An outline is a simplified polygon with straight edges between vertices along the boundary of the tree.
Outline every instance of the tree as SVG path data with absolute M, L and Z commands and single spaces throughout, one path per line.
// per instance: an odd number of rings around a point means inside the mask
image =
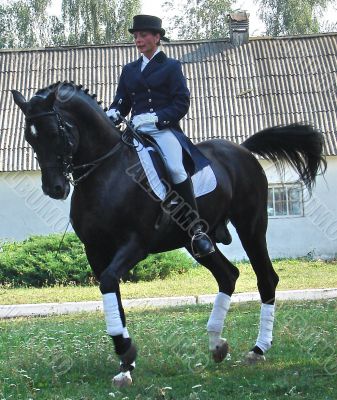
M 9 16 L 8 12 L 6 8 L 0 4 L 0 48 L 13 47 L 14 36 L 13 36 L 11 28 L 10 29 L 11 24 L 11 20 Z
M 49 1 L 41 0 L 35 0 L 25 1 L 21 0 L 1 6 L 0 41 L 1 47 L 31 47 L 35 45 L 41 45 L 41 41 L 46 22 L 45 11 Z
M 64 45 L 93 44 L 113 43 L 131 39 L 128 29 L 132 24 L 132 16 L 140 12 L 140 0 L 62 0 L 62 17 L 48 16 L 47 9 L 53 0 L 15 0 L 9 3 L 5 2 L 0 3 L 0 48 L 25 48 Z
M 228 36 L 227 14 L 231 11 L 232 0 L 182 0 L 178 6 L 175 5 L 173 0 L 165 2 L 164 7 L 168 12 L 174 9 L 175 13 L 169 19 L 169 27 L 168 31 L 176 31 L 178 39 L 211 39 L 222 38 Z
M 257 0 L 260 5 L 259 9 L 260 17 L 266 24 L 266 34 L 273 36 L 288 35 L 318 33 L 320 29 L 319 17 L 323 11 L 332 0 Z
M 62 18 L 65 25 L 65 29 L 68 34 L 68 44 L 75 44 L 102 43 L 108 43 L 129 40 L 130 36 L 128 29 L 132 24 L 132 16 L 140 12 L 140 0 L 62 0 Z

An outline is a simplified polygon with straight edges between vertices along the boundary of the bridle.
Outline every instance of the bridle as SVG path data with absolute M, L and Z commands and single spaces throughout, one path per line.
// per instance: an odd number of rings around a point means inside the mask
M 101 157 L 91 162 L 85 164 L 74 166 L 73 163 L 73 155 L 76 147 L 75 142 L 75 138 L 72 132 L 72 127 L 69 123 L 65 122 L 59 112 L 53 107 L 53 111 L 42 112 L 26 117 L 26 122 L 31 122 L 39 118 L 49 116 L 53 116 L 57 118 L 58 134 L 62 141 L 62 153 L 57 156 L 62 165 L 62 172 L 67 181 L 74 186 L 77 185 L 85 179 L 108 158 L 118 151 L 122 145 L 122 142 L 118 142 L 110 151 Z M 57 163 L 49 162 L 40 163 L 41 168 L 59 168 L 61 164 Z M 76 179 L 73 178 L 73 172 L 89 169 Z

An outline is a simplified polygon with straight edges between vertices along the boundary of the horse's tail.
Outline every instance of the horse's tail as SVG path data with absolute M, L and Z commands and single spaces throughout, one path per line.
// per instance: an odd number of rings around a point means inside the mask
M 266 129 L 256 133 L 243 142 L 242 146 L 254 153 L 259 155 L 274 162 L 278 168 L 283 171 L 286 163 L 290 164 L 297 172 L 304 183 L 310 192 L 315 184 L 316 177 L 320 172 L 324 174 L 327 164 L 323 152 L 323 148 L 324 138 L 322 133 L 316 130 L 311 125 L 297 124 L 293 124 L 286 126 L 278 126 Z

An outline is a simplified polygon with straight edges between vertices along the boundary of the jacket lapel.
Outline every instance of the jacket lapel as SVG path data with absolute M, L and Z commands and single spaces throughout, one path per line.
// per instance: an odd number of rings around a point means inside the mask
M 142 72 L 141 71 L 142 57 L 139 58 L 139 59 L 132 63 L 133 65 L 133 66 L 137 72 L 138 73 Z
M 143 86 L 148 87 L 147 83 L 144 78 L 143 74 L 141 71 L 141 66 L 143 60 L 141 56 L 138 60 L 133 63 L 134 73 L 131 79 L 135 80 L 141 83 Z
M 150 61 L 147 65 L 142 72 L 143 77 L 146 79 L 146 77 L 150 75 L 154 70 L 156 70 L 158 66 L 164 62 L 167 58 L 167 57 L 163 51 L 161 51 L 155 55 Z

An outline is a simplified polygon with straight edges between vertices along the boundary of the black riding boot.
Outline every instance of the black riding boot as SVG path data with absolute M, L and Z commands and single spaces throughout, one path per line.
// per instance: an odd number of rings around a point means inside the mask
M 204 228 L 201 222 L 196 222 L 200 220 L 196 200 L 194 194 L 191 178 L 189 176 L 185 181 L 174 185 L 174 188 L 178 194 L 182 197 L 184 203 L 188 206 L 189 210 L 186 210 L 186 207 L 183 206 L 178 208 L 184 211 L 178 220 L 178 224 L 180 222 L 182 226 L 187 226 L 191 225 L 191 229 L 188 230 L 192 236 L 191 243 L 191 248 L 194 255 L 196 258 L 207 256 L 215 251 L 214 245 L 208 235 L 204 232 Z

